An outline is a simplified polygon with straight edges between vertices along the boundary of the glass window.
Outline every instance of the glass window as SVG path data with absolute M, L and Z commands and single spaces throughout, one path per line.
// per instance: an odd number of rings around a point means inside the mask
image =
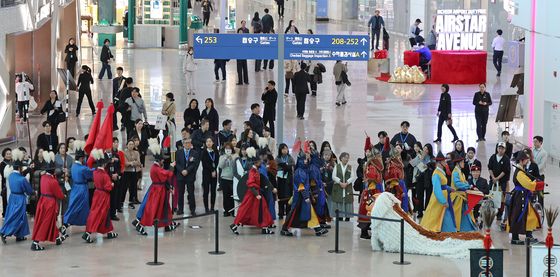
M 26 3 L 26 0 L 0 0 L 0 7 L 8 7 L 15 6 L 17 5 Z

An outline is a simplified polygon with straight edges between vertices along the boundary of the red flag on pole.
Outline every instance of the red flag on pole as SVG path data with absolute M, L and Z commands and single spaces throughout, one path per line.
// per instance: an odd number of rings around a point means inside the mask
M 114 107 L 111 103 L 107 110 L 106 115 L 104 121 L 102 125 L 97 132 L 95 141 L 92 149 L 110 150 L 112 148 L 113 128 L 112 130 L 113 125 L 113 121 Z M 92 167 L 94 161 L 91 155 L 88 159 L 87 163 L 89 167 Z
M 482 192 L 473 190 L 467 190 L 467 203 L 468 209 L 462 214 L 465 215 L 469 214 L 480 201 L 484 198 L 484 194 Z
M 89 131 L 88 136 L 85 147 L 84 146 L 84 151 L 89 155 L 91 151 L 92 150 L 97 137 L 100 125 L 101 115 L 103 107 L 103 103 L 104 102 L 100 101 L 97 104 L 97 112 L 95 116 Z

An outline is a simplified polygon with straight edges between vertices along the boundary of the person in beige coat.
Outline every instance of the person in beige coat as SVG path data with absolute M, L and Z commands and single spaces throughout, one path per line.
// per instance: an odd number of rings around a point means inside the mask
M 298 71 L 299 71 L 298 61 L 294 60 L 288 60 L 284 61 L 285 81 L 286 81 L 285 91 L 284 93 L 287 97 L 289 93 L 290 83 L 293 79 L 294 74 Z M 292 92 L 295 96 L 295 88 L 292 82 Z

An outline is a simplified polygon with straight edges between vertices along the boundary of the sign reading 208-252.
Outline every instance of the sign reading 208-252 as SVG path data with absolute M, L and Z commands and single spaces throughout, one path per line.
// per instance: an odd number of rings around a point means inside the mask
M 307 35 L 287 34 L 285 37 L 285 59 L 314 60 L 369 60 L 369 47 L 370 43 L 369 36 L 365 35 Z

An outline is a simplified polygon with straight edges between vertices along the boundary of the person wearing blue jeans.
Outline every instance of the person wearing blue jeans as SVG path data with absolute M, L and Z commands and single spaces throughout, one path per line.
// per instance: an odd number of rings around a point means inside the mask
M 107 71 L 107 75 L 109 79 L 112 79 L 112 73 L 110 65 L 109 66 L 110 59 L 114 59 L 114 56 L 113 56 L 109 47 L 110 41 L 109 39 L 105 39 L 104 42 L 100 57 L 100 61 L 102 62 L 102 67 L 98 77 L 100 79 L 102 79 L 105 73 L 105 71 Z

